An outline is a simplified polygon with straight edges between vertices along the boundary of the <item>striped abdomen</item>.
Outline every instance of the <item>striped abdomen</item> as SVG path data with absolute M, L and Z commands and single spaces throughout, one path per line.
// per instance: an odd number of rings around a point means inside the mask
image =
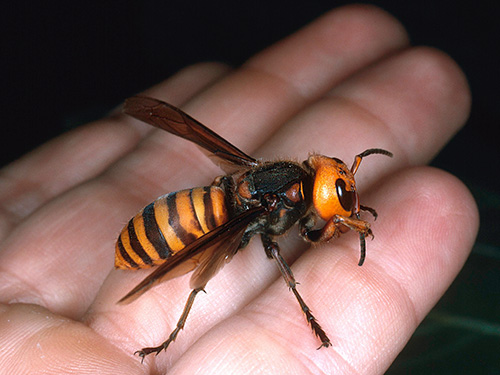
M 115 267 L 125 269 L 148 268 L 163 263 L 165 259 L 177 252 L 201 236 L 228 221 L 228 213 L 225 201 L 225 193 L 220 187 L 208 186 L 179 191 L 160 197 L 132 218 L 122 231 L 117 241 L 115 255 Z

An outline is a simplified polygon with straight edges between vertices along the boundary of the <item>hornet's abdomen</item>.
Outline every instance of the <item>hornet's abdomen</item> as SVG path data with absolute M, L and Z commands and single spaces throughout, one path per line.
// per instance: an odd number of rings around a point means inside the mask
M 174 254 L 201 236 L 229 220 L 224 190 L 216 186 L 209 186 L 183 190 L 162 196 L 147 206 L 133 218 L 129 222 L 123 229 L 116 243 L 115 268 L 128 269 L 148 268 L 163 263 L 165 259 Z

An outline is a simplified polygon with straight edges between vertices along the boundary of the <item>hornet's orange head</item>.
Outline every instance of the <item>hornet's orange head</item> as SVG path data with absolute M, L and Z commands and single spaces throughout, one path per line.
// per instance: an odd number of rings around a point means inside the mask
M 312 155 L 308 158 L 307 163 L 315 172 L 314 180 L 312 190 L 312 199 L 313 205 L 317 213 L 323 220 L 328 221 L 335 215 L 340 215 L 345 217 L 349 217 L 355 215 L 359 215 L 360 208 L 359 197 L 356 190 L 356 186 L 354 176 L 360 164 L 363 157 L 373 154 L 383 154 L 392 157 L 392 153 L 382 149 L 369 149 L 356 156 L 352 167 L 349 169 L 345 163 L 337 158 L 332 158 L 320 155 Z
M 353 214 L 359 211 L 359 201 L 354 179 L 354 175 L 340 159 L 327 157 L 320 155 L 311 155 L 308 160 L 308 164 L 315 170 L 315 174 L 312 192 L 312 199 L 313 205 L 317 213 L 323 220 L 327 221 L 335 215 L 339 215 L 349 217 Z

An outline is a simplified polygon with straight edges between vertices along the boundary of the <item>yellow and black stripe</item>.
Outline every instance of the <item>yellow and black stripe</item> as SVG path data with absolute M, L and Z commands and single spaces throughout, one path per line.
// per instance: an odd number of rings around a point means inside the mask
M 178 191 L 161 197 L 146 207 L 128 222 L 122 231 L 116 244 L 115 259 L 115 268 L 128 269 L 148 268 L 163 263 L 166 258 L 179 251 L 198 238 L 229 220 L 224 191 L 218 186 L 209 186 Z

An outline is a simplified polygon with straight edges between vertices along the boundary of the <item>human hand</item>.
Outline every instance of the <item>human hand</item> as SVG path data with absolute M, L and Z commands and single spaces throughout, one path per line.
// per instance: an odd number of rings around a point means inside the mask
M 189 292 L 188 275 L 161 284 L 128 305 L 115 304 L 149 272 L 112 271 L 115 241 L 122 226 L 135 212 L 165 192 L 209 184 L 221 172 L 190 143 L 118 114 L 75 130 L 52 141 L 0 171 L 1 236 L 0 269 L 1 306 L 0 331 L 0 368 L 7 373 L 146 373 L 324 373 L 383 373 L 408 341 L 413 331 L 448 287 L 468 256 L 479 224 L 476 207 L 468 191 L 457 179 L 442 171 L 420 165 L 426 164 L 464 123 L 468 115 L 470 100 L 466 80 L 452 59 L 430 48 L 409 48 L 405 31 L 395 19 L 373 7 L 351 6 L 333 11 L 286 39 L 255 56 L 235 72 L 220 64 L 201 64 L 189 67 L 145 93 L 179 106 L 245 152 L 266 159 L 292 156 L 304 161 L 310 151 L 337 157 L 350 164 L 354 156 L 367 148 L 380 147 L 394 152 L 394 159 L 373 156 L 364 160 L 357 174 L 357 186 L 362 203 L 376 208 L 380 217 L 372 226 L 376 239 L 367 242 L 367 261 L 358 268 L 359 242 L 353 233 L 306 251 L 295 230 L 279 242 L 299 284 L 297 288 L 332 341 L 332 347 L 320 350 L 292 294 L 288 291 L 275 265 L 265 257 L 260 241 L 254 241 L 242 251 L 206 286 L 207 295 L 198 296 L 187 322 L 177 341 L 157 357 L 147 357 L 142 365 L 133 351 L 163 342 L 176 324 Z

